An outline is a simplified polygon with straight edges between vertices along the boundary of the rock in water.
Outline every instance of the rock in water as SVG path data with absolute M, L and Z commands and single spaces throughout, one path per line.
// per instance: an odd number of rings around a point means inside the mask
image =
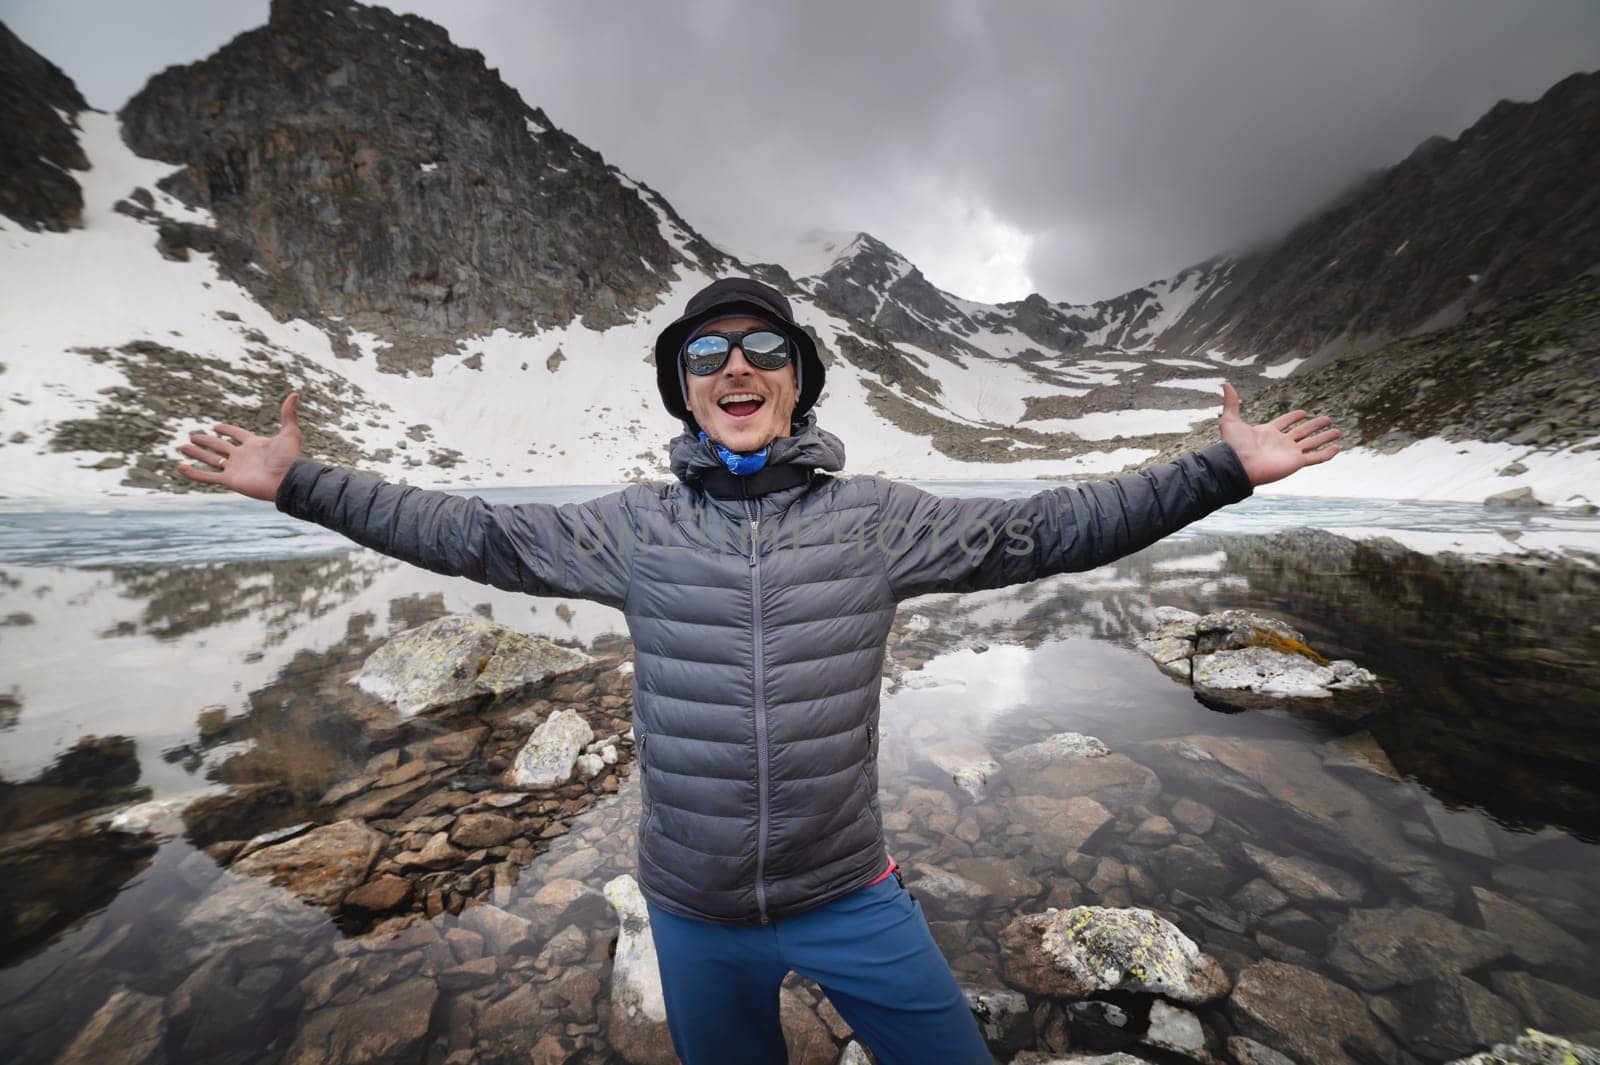
M 951 780 L 976 802 L 983 801 L 988 781 L 1000 772 L 1000 766 L 981 743 L 968 738 L 956 738 L 936 745 L 926 750 L 926 757 L 935 765 L 950 775 Z
M 1253 691 L 1265 694 L 1317 698 L 1326 698 L 1335 679 L 1333 671 L 1302 656 L 1264 647 L 1250 647 L 1195 656 L 1192 661 L 1194 686 L 1208 689 Z
M 112 993 L 100 1009 L 81 1026 L 72 1042 L 57 1060 L 64 1065 L 92 1065 L 112 1061 L 133 1063 L 137 1065 L 154 1065 L 168 1061 L 162 1045 L 167 1032 L 161 999 L 127 989 L 121 989 Z
M 286 887 L 316 905 L 330 907 L 340 902 L 350 891 L 362 884 L 387 838 L 359 821 L 345 820 L 321 827 L 286 841 L 264 847 L 235 862 L 230 868 L 233 872 L 270 878 L 273 884 Z
M 645 902 L 632 875 L 622 875 L 606 883 L 603 893 L 619 918 L 619 933 L 613 966 L 609 1037 L 613 1046 L 627 1061 L 642 1065 L 674 1065 L 678 1060 L 670 1040 L 656 954 Z
M 1138 649 L 1156 661 L 1162 670 L 1208 693 L 1241 693 L 1261 697 L 1326 698 L 1334 692 L 1365 688 L 1376 683 L 1374 674 L 1348 660 L 1329 661 L 1305 644 L 1303 634 L 1275 618 L 1245 610 L 1226 610 L 1201 616 L 1164 607 L 1155 612 L 1161 624 L 1135 642 Z M 1254 701 L 1229 694 L 1219 700 L 1244 709 L 1256 708 Z
M 1010 986 L 1039 994 L 1085 998 L 1100 991 L 1117 990 L 1158 994 L 1182 1003 L 1196 1004 L 1213 1000 L 1228 992 L 1228 979 L 1219 965 L 1174 925 L 1146 909 L 1081 906 L 1066 910 L 1049 909 L 1043 913 L 1025 914 L 1013 920 L 1001 934 L 1003 975 Z
M 1524 486 L 1505 491 L 1486 497 L 1483 501 L 1483 506 L 1496 507 L 1507 507 L 1536 508 L 1544 505 L 1542 501 L 1537 498 L 1532 487 Z
M 537 727 L 518 753 L 510 771 L 510 786 L 522 788 L 552 787 L 569 781 L 582 750 L 595 738 L 591 728 L 574 708 L 566 708 L 552 713 Z
M 1004 756 L 1006 764 L 1014 770 L 1035 771 L 1074 758 L 1095 758 L 1110 755 L 1110 750 L 1100 738 L 1076 732 L 1062 732 L 1050 736 L 1043 740 L 1015 749 Z
M 1513 1044 L 1497 1044 L 1491 1050 L 1453 1061 L 1448 1065 L 1600 1065 L 1600 1049 L 1585 1045 L 1575 1044 L 1565 1039 L 1548 1035 L 1530 1028 L 1519 1036 Z
M 362 690 L 391 702 L 405 717 L 448 706 L 479 696 L 509 694 L 554 675 L 575 669 L 594 661 L 590 656 L 497 624 L 475 615 L 448 615 L 396 635 L 374 651 L 354 680 Z

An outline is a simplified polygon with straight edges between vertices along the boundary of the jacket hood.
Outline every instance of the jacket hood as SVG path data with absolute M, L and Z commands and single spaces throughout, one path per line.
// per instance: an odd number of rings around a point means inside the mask
M 845 450 L 842 440 L 816 425 L 816 414 L 808 412 L 796 425 L 790 436 L 776 438 L 771 442 L 765 469 L 787 466 L 836 472 L 844 468 Z M 689 485 L 699 482 L 708 470 L 725 470 L 710 442 L 699 440 L 697 434 L 685 432 L 672 439 L 669 445 L 671 470 L 681 481 Z

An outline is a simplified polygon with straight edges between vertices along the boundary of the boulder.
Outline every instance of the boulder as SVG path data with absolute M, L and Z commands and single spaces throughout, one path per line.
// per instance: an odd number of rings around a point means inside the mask
M 487 812 L 467 813 L 458 818 L 449 830 L 448 836 L 450 843 L 469 851 L 494 847 L 503 845 L 522 834 L 523 828 L 517 821 L 503 815 Z
M 1401 1035 L 1408 1050 L 1426 1057 L 1440 1059 L 1465 1054 L 1513 1034 L 1519 1029 L 1521 1019 L 1517 1009 L 1475 981 L 1454 973 L 1448 973 L 1404 989 L 1386 998 L 1393 1004 L 1396 1023 L 1390 1029 Z
M 353 889 L 364 882 L 387 838 L 359 821 L 345 820 L 320 827 L 282 842 L 263 847 L 235 862 L 231 867 L 234 872 L 271 879 L 273 884 L 285 887 L 316 905 L 328 907 L 336 905 Z
M 1485 930 L 1497 935 L 1509 945 L 1512 955 L 1526 965 L 1537 968 L 1547 968 L 1558 972 L 1581 971 L 1591 963 L 1592 954 L 1582 942 L 1532 909 L 1484 887 L 1473 886 L 1472 894 L 1480 922 Z
M 1148 1027 L 1142 1041 L 1149 1047 L 1179 1054 L 1188 1059 L 1203 1061 L 1207 1060 L 1205 1032 L 1198 1017 L 1194 1013 L 1159 1000 L 1152 1003 Z
M 1023 795 L 1006 799 L 1002 805 L 1011 815 L 1015 823 L 1030 826 L 1032 839 L 1044 850 L 1065 856 L 1078 850 L 1104 826 L 1114 819 L 1110 811 L 1094 799 L 1082 797 L 1059 799 L 1036 795 Z
M 459 915 L 459 926 L 482 937 L 486 954 L 498 955 L 529 951 L 532 947 L 529 921 L 491 904 L 485 903 L 466 907 Z
M 508 773 L 510 786 L 524 789 L 552 787 L 569 781 L 579 756 L 594 737 L 592 729 L 575 708 L 567 708 L 551 712 L 544 722 L 537 726 L 517 755 Z
M 1056 798 L 1088 797 L 1114 807 L 1151 804 L 1161 790 L 1160 780 L 1152 771 L 1123 754 L 1109 752 L 1098 739 L 1074 733 L 1065 733 L 1015 750 L 1004 756 L 1004 762 L 1019 792 L 1052 796 Z
M 1244 841 L 1242 848 L 1247 858 L 1275 885 L 1293 899 L 1307 904 L 1335 904 L 1348 907 L 1360 902 L 1364 894 L 1364 888 L 1358 878 L 1342 870 L 1298 856 L 1283 856 Z
M 1490 981 L 1495 991 L 1514 1004 L 1538 1027 L 1558 1030 L 1572 1037 L 1589 1043 L 1600 1042 L 1600 1000 L 1568 987 L 1524 973 L 1500 971 L 1490 974 Z
M 1210 1001 L 1228 992 L 1228 980 L 1221 967 L 1173 924 L 1146 909 L 1081 906 L 1067 909 L 1017 916 L 1001 933 L 1002 971 L 1007 984 L 1024 991 L 1053 996 L 1084 997 L 1110 990 L 1145 992 L 1192 1004 Z
M 596 927 L 611 913 L 607 900 L 600 892 L 579 880 L 570 878 L 556 878 L 541 885 L 528 901 L 523 908 L 537 929 L 553 931 L 564 926 L 576 926 L 582 928 Z
M 407 878 L 386 874 L 355 888 L 343 898 L 344 909 L 373 914 L 382 913 L 398 908 L 411 900 L 413 883 Z
M 1373 991 L 1420 982 L 1448 974 L 1468 971 L 1508 955 L 1510 947 L 1495 934 L 1465 926 L 1434 911 L 1412 906 L 1400 905 L 1353 911 L 1332 937 L 1328 959 L 1332 967 L 1363 989 Z
M 1368 863 L 1400 879 L 1424 901 L 1444 909 L 1455 905 L 1454 888 L 1440 872 L 1436 863 L 1395 832 L 1365 794 L 1324 768 L 1319 758 L 1297 741 L 1209 735 L 1190 735 L 1156 742 L 1155 746 L 1174 756 L 1167 770 L 1201 788 L 1230 791 L 1268 804 L 1296 819 L 1300 828 L 1309 829 L 1329 850 L 1348 854 L 1352 860 Z
M 1449 1065 L 1600 1065 L 1600 1049 L 1590 1046 L 1577 1044 L 1565 1039 L 1548 1035 L 1537 1030 L 1529 1029 L 1517 1037 L 1514 1043 L 1496 1045 L 1490 1050 L 1451 1062 Z
M 1375 675 L 1347 660 L 1329 661 L 1306 645 L 1303 634 L 1278 619 L 1242 609 L 1227 610 L 1200 616 L 1163 607 L 1158 627 L 1136 640 L 1137 648 L 1157 662 L 1162 670 L 1229 705 L 1252 709 L 1267 705 L 1260 697 L 1325 699 L 1334 691 L 1369 687 L 1376 682 Z M 1254 696 L 1241 700 L 1235 693 Z
M 958 920 L 978 916 L 993 904 L 993 893 L 984 886 L 940 867 L 925 863 L 916 863 L 911 868 L 914 878 L 908 884 L 926 912 L 929 920 L 938 921 Z
M 121 989 L 112 993 L 107 1000 L 78 1030 L 72 1041 L 56 1060 L 57 1065 L 98 1065 L 113 1061 L 130 1065 L 155 1065 L 168 1061 L 163 1044 L 166 1032 L 166 1022 L 161 998 L 128 989 Z
M 624 1059 L 637 1065 L 675 1065 L 677 1060 L 666 1024 L 666 1013 L 655 949 L 645 902 L 632 875 L 622 875 L 606 883 L 603 893 L 618 916 L 619 934 L 613 962 L 609 1036 L 612 1046 Z
M 1240 973 L 1227 1006 L 1238 1033 L 1288 1053 L 1307 1065 L 1363 1060 L 1392 1061 L 1392 1043 L 1378 1027 L 1360 994 L 1306 968 L 1268 959 L 1249 966 Z
M 1532 487 L 1522 486 L 1488 496 L 1483 501 L 1483 505 L 1489 507 L 1536 508 L 1546 505 L 1537 498 Z
M 432 977 L 415 977 L 374 993 L 362 993 L 347 1005 L 329 1006 L 310 1014 L 303 1022 L 283 1060 L 288 1065 L 362 1065 L 420 1059 L 439 988 Z
M 363 690 L 391 703 L 406 718 L 477 697 L 505 695 L 593 662 L 592 657 L 473 615 L 451 614 L 403 632 L 389 639 L 370 655 L 353 681 Z
M 1063 732 L 1015 749 L 1003 756 L 1007 766 L 1013 770 L 1029 771 L 1041 769 L 1072 759 L 1102 757 L 1111 753 L 1106 744 L 1096 737 L 1076 732 Z
M 956 785 L 976 802 L 984 798 L 988 781 L 1000 772 L 1000 765 L 982 744 L 970 738 L 958 738 L 945 741 L 926 749 L 926 757 L 948 775 Z
M 1194 687 L 1215 690 L 1244 690 L 1269 695 L 1314 698 L 1327 698 L 1335 678 L 1332 670 L 1303 656 L 1265 647 L 1249 647 L 1195 656 L 1192 662 Z

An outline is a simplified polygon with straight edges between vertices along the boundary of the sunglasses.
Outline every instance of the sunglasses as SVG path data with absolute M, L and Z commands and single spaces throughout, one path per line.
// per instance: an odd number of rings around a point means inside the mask
M 689 340 L 683 347 L 680 358 L 686 370 L 695 375 L 706 376 L 720 371 L 728 360 L 735 345 L 739 346 L 748 362 L 759 369 L 770 371 L 780 369 L 789 362 L 792 356 L 792 349 L 787 337 L 769 328 L 761 328 L 742 332 L 706 333 Z

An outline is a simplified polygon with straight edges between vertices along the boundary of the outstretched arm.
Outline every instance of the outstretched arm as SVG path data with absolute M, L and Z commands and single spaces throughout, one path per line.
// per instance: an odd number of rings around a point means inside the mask
M 223 485 L 253 498 L 272 500 L 281 512 L 325 526 L 369 548 L 433 571 L 528 594 L 572 596 L 620 606 L 626 597 L 630 567 L 628 525 L 631 518 L 623 490 L 580 504 L 490 504 L 482 499 L 397 484 L 305 458 L 299 454 L 300 431 L 294 415 L 299 396 L 292 392 L 284 402 L 280 434 L 268 439 L 226 423 L 213 427 L 227 438 L 196 434 L 179 450 L 205 463 L 207 468 L 178 466 L 192 480 Z
M 1255 486 L 1284 478 L 1301 467 L 1325 461 L 1336 453 L 1338 432 L 1324 416 L 1306 421 L 1306 411 L 1295 411 L 1257 427 L 1244 423 L 1232 385 L 1224 384 L 1224 410 L 1218 422 L 1223 441 L 1137 472 L 1103 480 L 1074 483 L 1016 500 L 964 499 L 937 496 L 897 482 L 883 480 L 877 537 L 885 552 L 889 582 L 898 599 L 928 593 L 1002 587 L 1060 573 L 1092 569 L 1143 548 L 1221 507 L 1250 496 Z

